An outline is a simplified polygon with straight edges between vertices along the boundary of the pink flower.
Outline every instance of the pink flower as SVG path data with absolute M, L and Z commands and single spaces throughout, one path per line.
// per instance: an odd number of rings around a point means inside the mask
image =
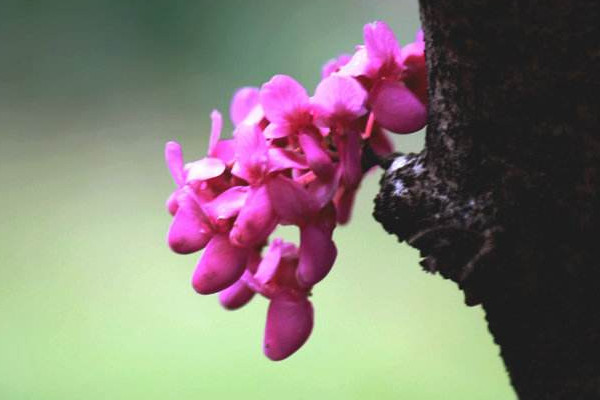
M 352 59 L 338 72 L 342 75 L 358 77 L 359 76 L 365 76 L 372 79 L 398 79 L 401 70 L 400 63 L 400 56 L 401 50 L 393 32 L 388 25 L 380 21 L 376 21 L 365 25 L 363 30 L 365 45 L 359 46 Z
M 299 259 L 298 254 L 298 249 L 290 243 L 286 243 L 279 239 L 275 239 L 270 245 L 255 274 L 245 274 L 245 280 L 250 287 L 270 299 L 266 322 L 263 347 L 265 355 L 272 360 L 277 361 L 287 358 L 301 347 L 307 340 L 312 330 L 313 324 L 313 308 L 307 297 L 310 289 L 301 285 L 296 278 Z
M 339 74 L 354 77 L 364 76 L 370 80 L 369 104 L 377 122 L 384 128 L 397 133 L 410 133 L 421 129 L 426 123 L 426 107 L 427 99 L 426 90 L 427 86 L 424 59 L 424 44 L 422 40 L 422 35 L 417 35 L 417 40 L 401 49 L 392 31 L 385 23 L 378 21 L 364 26 L 365 45 L 357 51 L 350 62 L 340 70 Z
M 242 276 L 248 260 L 248 250 L 231 244 L 227 234 L 217 234 L 212 237 L 200 259 L 193 276 L 192 281 L 192 285 L 197 292 L 201 294 L 210 294 L 218 292 L 232 285 Z
M 255 296 L 255 291 L 253 290 L 247 285 L 242 277 L 233 284 L 219 293 L 219 301 L 224 308 L 231 310 L 239 309 L 249 302 Z M 255 273 L 262 259 L 259 251 L 251 250 L 249 254 L 246 269 L 251 273 Z
M 267 188 L 272 199 L 274 209 L 282 223 L 294 224 L 300 228 L 301 235 L 300 246 L 300 265 L 298 271 L 298 281 L 305 286 L 312 286 L 324 278 L 331 269 L 337 255 L 337 251 L 332 239 L 332 235 L 335 224 L 335 210 L 331 207 L 326 207 L 320 211 L 316 201 L 305 188 L 291 179 L 280 176 L 269 181 Z
M 312 110 L 310 100 L 306 91 L 300 84 L 290 77 L 283 75 L 277 75 L 261 87 L 260 100 L 266 116 L 270 123 L 264 131 L 265 137 L 273 139 L 295 135 L 306 157 L 309 167 L 319 176 L 327 180 L 332 178 L 334 171 L 334 166 L 324 144 L 321 132 L 313 123 Z
M 270 303 L 267 314 L 267 320 L 265 329 L 263 349 L 266 356 L 273 361 L 279 361 L 288 357 L 300 348 L 307 340 L 312 330 L 314 315 L 312 304 L 308 299 L 304 298 L 298 300 L 284 296 L 273 299 Z
M 400 133 L 412 133 L 424 127 L 426 123 L 427 111 L 425 106 L 414 92 L 409 89 L 403 82 L 397 81 L 384 81 L 377 82 L 371 91 L 371 107 L 378 123 L 385 128 L 393 132 Z
M 425 61 L 425 45 L 423 35 L 423 31 L 419 29 L 414 42 L 410 43 L 403 47 L 401 53 L 402 75 L 402 79 L 407 87 L 416 94 L 423 104 L 427 104 L 427 73 Z
M 232 122 L 236 126 L 243 122 L 253 111 L 258 106 L 259 108 L 259 89 L 252 87 L 244 87 L 235 92 L 230 108 L 230 117 Z
M 283 75 L 276 75 L 268 82 L 261 87 L 259 98 L 266 117 L 270 123 L 265 132 L 266 138 L 276 138 L 285 137 L 296 133 L 300 130 L 309 127 L 312 123 L 312 119 L 310 107 L 309 97 L 306 91 L 299 83 L 289 76 Z
M 384 156 L 393 150 L 383 128 L 403 133 L 419 129 L 425 121 L 426 83 L 422 33 L 414 42 L 400 49 L 392 31 L 383 22 L 375 22 L 364 27 L 365 44 L 352 56 L 343 55 L 328 62 L 323 68 L 322 79 L 312 97 L 294 78 L 278 74 L 260 88 L 246 87 L 237 90 L 231 102 L 230 117 L 235 127 L 232 139 L 221 139 L 222 117 L 216 110 L 211 113 L 212 124 L 206 156 L 196 161 L 185 163 L 180 144 L 170 141 L 165 148 L 165 160 L 177 187 L 167 201 L 168 210 L 174 216 L 166 240 L 173 251 L 186 254 L 204 249 L 192 277 L 192 286 L 200 294 L 219 293 L 219 300 L 225 309 L 234 310 L 246 304 L 258 293 L 269 300 L 263 346 L 266 356 L 273 360 L 285 359 L 299 349 L 311 334 L 314 318 L 313 306 L 308 298 L 314 286 L 328 275 L 338 254 L 332 235 L 336 225 L 348 222 L 356 194 L 364 175 L 362 160 L 364 150 Z M 300 231 L 299 247 L 278 239 L 268 240 L 278 225 L 295 225 Z
M 207 217 L 193 194 L 188 190 L 184 189 L 177 192 L 176 201 L 178 205 L 168 233 L 168 243 L 171 249 L 176 252 L 182 254 L 189 254 L 200 250 L 205 247 L 212 236 Z
M 366 114 L 366 108 L 367 92 L 355 79 L 348 77 L 336 75 L 332 75 L 322 80 L 317 87 L 314 95 L 311 100 L 314 110 L 315 117 L 318 122 L 329 127 L 334 127 L 338 125 L 347 127 L 358 118 Z
M 322 72 L 321 76 L 323 80 L 332 74 L 339 71 L 343 67 L 351 60 L 352 56 L 348 54 L 342 54 L 336 58 L 329 60 L 322 68 Z

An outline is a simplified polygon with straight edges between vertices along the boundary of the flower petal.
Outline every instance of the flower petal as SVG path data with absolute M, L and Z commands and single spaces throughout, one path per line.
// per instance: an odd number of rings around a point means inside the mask
M 344 184 L 350 187 L 356 187 L 360 182 L 362 178 L 361 156 L 360 137 L 360 133 L 351 131 L 348 131 L 344 137 L 340 138 L 340 151 L 342 170 L 342 177 Z
M 283 75 L 275 75 L 272 79 L 261 87 L 259 99 L 268 120 L 272 123 L 280 124 L 286 122 L 288 118 L 299 112 L 306 110 L 309 105 L 309 98 L 307 92 L 299 83 L 289 76 Z
M 254 87 L 244 87 L 237 90 L 232 100 L 230 108 L 230 117 L 234 125 L 235 126 L 239 125 L 251 112 L 259 102 L 259 89 Z
M 352 56 L 348 54 L 342 54 L 336 58 L 330 59 L 322 68 L 322 79 L 324 79 L 336 72 L 337 72 L 351 60 Z
M 315 114 L 317 121 L 322 121 L 327 125 L 340 121 L 348 122 L 361 116 L 366 113 L 365 105 L 367 97 L 367 93 L 363 87 L 353 78 L 344 76 L 332 75 L 319 83 L 311 100 L 315 110 Z
M 181 186 L 184 184 L 183 167 L 183 156 L 181 147 L 178 142 L 171 141 L 166 143 L 165 148 L 165 158 L 167 166 L 177 186 Z
M 381 129 L 377 128 L 374 129 L 370 138 L 368 142 L 372 149 L 377 155 L 382 156 L 387 156 L 394 151 L 394 146 L 387 134 Z
M 246 180 L 251 183 L 261 179 L 266 170 L 268 161 L 267 152 L 267 145 L 266 140 L 262 132 L 258 126 L 241 124 L 237 127 L 234 133 L 235 139 L 235 151 L 237 162 L 237 167 L 232 173 L 239 177 Z
M 412 133 L 424 127 L 426 123 L 427 113 L 426 107 L 411 90 L 408 89 L 403 83 L 395 81 L 383 81 L 374 87 L 371 93 L 371 97 L 372 109 L 377 122 L 384 128 L 396 133 Z
M 307 287 L 312 286 L 322 280 L 330 271 L 337 255 L 337 249 L 331 238 L 331 231 L 315 224 L 310 224 L 301 228 L 300 239 L 300 255 L 297 273 L 297 278 L 300 283 Z
M 329 155 L 321 145 L 321 139 L 314 134 L 309 132 L 303 132 L 298 135 L 299 143 L 306 157 L 308 164 L 317 176 L 327 180 L 332 178 L 334 171 L 334 165 Z
M 178 207 L 169 229 L 168 234 L 168 243 L 171 249 L 176 252 L 182 254 L 189 254 L 200 250 L 205 247 L 212 236 L 209 227 L 206 226 L 205 217 L 200 207 L 190 195 L 182 191 L 177 194 L 177 199 Z
M 316 205 L 316 209 L 321 209 L 327 205 L 333 198 L 339 186 L 340 179 L 341 175 L 341 170 L 339 167 L 332 178 L 328 180 L 325 180 L 317 178 L 310 182 L 307 186 L 307 190 Z
M 312 305 L 309 300 L 305 298 L 295 299 L 285 296 L 281 296 L 271 300 L 268 309 L 263 348 L 266 356 L 273 361 L 278 361 L 287 358 L 301 347 L 309 337 L 313 327 L 313 320 L 314 314 Z
M 256 293 L 252 290 L 240 279 L 230 286 L 219 293 L 219 301 L 221 305 L 225 308 L 229 310 L 233 310 L 238 309 L 242 307 L 250 301 Z
M 408 88 L 416 94 L 423 104 L 427 104 L 427 70 L 424 49 L 424 43 L 420 42 L 414 42 L 407 45 L 402 48 L 402 80 Z
M 234 186 L 222 193 L 211 201 L 203 205 L 203 208 L 206 214 L 213 220 L 217 221 L 231 218 L 237 215 L 244 205 L 249 193 L 249 187 L 243 186 Z
M 368 57 L 372 60 L 377 60 L 378 63 L 382 64 L 387 62 L 399 60 L 400 54 L 400 47 L 394 34 L 390 27 L 385 23 L 381 21 L 376 21 L 365 25 L 363 30 L 366 50 L 367 48 Z
M 263 133 L 266 139 L 276 139 L 286 137 L 292 134 L 293 132 L 290 126 L 285 122 L 279 124 L 275 123 L 271 123 L 264 129 Z
M 336 75 L 352 77 L 357 77 L 365 75 L 370 75 L 370 65 L 368 56 L 366 48 L 363 46 L 358 46 L 357 50 L 347 64 L 340 68 Z
M 232 164 L 235 159 L 235 143 L 234 139 L 227 139 L 225 140 L 219 140 L 215 146 L 212 153 L 213 157 L 220 159 L 227 165 Z
M 336 208 L 336 214 L 337 222 L 341 225 L 343 225 L 350 221 L 353 206 L 354 202 L 356 196 L 357 188 L 350 188 L 341 186 L 337 193 L 334 200 Z
M 166 202 L 166 207 L 169 213 L 173 216 L 174 216 L 177 211 L 178 207 L 177 198 L 177 191 L 174 191 L 169 197 Z
M 269 172 L 273 172 L 288 169 L 297 169 L 301 170 L 309 168 L 305 157 L 298 152 L 278 147 L 270 147 L 268 150 L 269 168 Z
M 201 294 L 211 294 L 223 290 L 231 285 L 239 279 L 244 271 L 248 255 L 248 250 L 243 248 L 237 247 L 230 243 L 229 239 L 227 234 L 217 234 L 211 239 L 202 255 L 192 278 L 192 284 L 195 290 Z
M 282 224 L 293 224 L 300 225 L 316 213 L 316 205 L 307 190 L 295 181 L 281 175 L 277 175 L 267 181 L 267 188 L 273 209 L 280 219 Z
M 214 153 L 217 145 L 219 141 L 222 128 L 222 117 L 221 113 L 214 109 L 211 114 L 211 122 L 212 120 L 211 128 L 211 132 L 209 140 L 208 151 L 208 155 L 212 157 L 216 156 Z
M 265 242 L 268 237 L 275 228 L 277 223 L 277 218 L 275 213 L 272 208 L 271 203 L 266 186 L 262 185 L 251 189 L 250 193 L 247 200 L 235 221 L 230 233 L 230 238 L 231 242 L 238 246 L 250 248 L 260 245 Z
M 197 161 L 186 164 L 184 168 L 186 172 L 186 183 L 197 181 L 204 181 L 218 176 L 222 174 L 226 167 L 222 160 L 218 158 L 206 157 Z
M 283 247 L 284 242 L 280 239 L 277 238 L 272 241 L 259 265 L 254 277 L 260 284 L 264 285 L 271 281 L 277 272 L 277 267 L 279 266 L 282 255 Z

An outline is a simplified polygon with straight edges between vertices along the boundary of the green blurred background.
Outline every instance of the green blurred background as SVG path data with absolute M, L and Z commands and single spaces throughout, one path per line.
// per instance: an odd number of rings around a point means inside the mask
M 274 399 L 514 399 L 497 349 L 487 331 L 481 308 L 465 308 L 461 294 L 451 283 L 421 272 L 416 252 L 387 235 L 371 216 L 379 172 L 368 177 L 359 196 L 352 224 L 335 231 L 340 256 L 330 276 L 315 289 L 316 326 L 308 343 L 290 359 L 276 364 L 267 360 L 260 351 L 267 302 L 259 297 L 239 312 L 222 311 L 215 297 L 196 296 L 189 283 L 197 255 L 184 257 L 169 252 L 164 239 L 170 219 L 163 202 L 174 187 L 163 163 L 163 143 L 172 138 L 181 142 L 189 158 L 198 158 L 204 154 L 212 107 L 226 112 L 231 95 L 238 86 L 259 85 L 276 73 L 292 74 L 312 92 L 324 61 L 362 41 L 362 24 L 379 18 L 388 21 L 404 44 L 411 40 L 419 24 L 416 0 L 230 1 L 9 1 L 0 0 L 0 217 L 0 400 L 35 399 Z M 421 149 L 424 133 L 396 138 L 404 151 Z M 298 235 L 287 229 L 285 236 L 292 239 Z

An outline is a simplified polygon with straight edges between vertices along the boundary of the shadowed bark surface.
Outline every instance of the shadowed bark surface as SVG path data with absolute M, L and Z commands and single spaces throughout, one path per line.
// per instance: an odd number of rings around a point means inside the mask
M 424 269 L 454 280 L 464 292 L 468 305 L 481 304 L 485 310 L 490 330 L 499 346 L 514 388 L 521 399 L 600 399 L 600 22 L 600 1 L 565 1 L 421 0 L 421 15 L 426 38 L 430 104 L 426 148 L 422 153 L 398 156 L 383 176 L 374 214 L 387 231 L 420 250 Z

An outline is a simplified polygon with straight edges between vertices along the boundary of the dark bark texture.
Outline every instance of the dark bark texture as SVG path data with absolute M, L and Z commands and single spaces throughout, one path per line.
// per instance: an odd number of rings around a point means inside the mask
M 430 105 L 425 149 L 422 153 L 398 156 L 383 176 L 374 215 L 387 230 L 421 251 L 423 268 L 455 281 L 464 292 L 467 305 L 481 304 L 486 312 L 489 328 L 498 344 L 513 385 L 520 399 L 600 399 L 600 0 L 526 0 L 520 1 L 464 0 L 421 0 L 421 13 L 426 42 Z

